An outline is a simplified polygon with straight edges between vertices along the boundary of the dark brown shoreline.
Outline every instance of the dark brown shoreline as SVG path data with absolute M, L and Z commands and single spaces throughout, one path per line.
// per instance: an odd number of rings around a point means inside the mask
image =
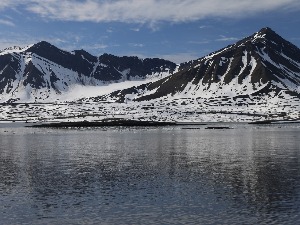
M 150 127 L 171 126 L 176 126 L 199 125 L 206 126 L 209 124 L 194 122 L 196 123 L 189 122 L 183 123 L 185 122 L 171 122 L 149 121 L 127 120 L 119 119 L 113 120 L 94 121 L 90 122 L 88 121 L 68 122 L 46 123 L 37 124 L 31 125 L 26 126 L 26 127 L 41 128 L 65 128 L 88 127 L 143 127 Z M 294 123 L 300 123 L 300 120 L 266 120 L 264 121 L 258 121 L 250 122 L 247 124 L 260 125 L 283 124 Z M 209 126 L 204 129 L 232 129 L 232 128 L 225 126 Z M 186 129 L 197 129 L 194 127 L 189 128 L 183 128 Z
M 115 120 L 111 121 L 107 121 L 91 122 L 87 121 L 69 122 L 49 123 L 40 124 L 36 124 L 31 126 L 26 126 L 28 127 L 41 128 L 63 128 L 82 127 L 103 127 L 124 126 L 133 127 L 148 126 L 152 126 L 150 127 L 157 126 L 165 126 L 176 125 L 176 123 L 174 122 L 166 122 L 146 121 L 125 120 Z

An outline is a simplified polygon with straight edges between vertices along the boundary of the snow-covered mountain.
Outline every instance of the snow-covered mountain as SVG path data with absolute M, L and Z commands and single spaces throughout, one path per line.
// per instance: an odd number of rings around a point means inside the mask
M 269 28 L 263 28 L 262 30 L 232 45 L 199 59 L 182 64 L 178 73 L 155 82 L 125 90 L 121 90 L 98 99 L 109 99 L 115 101 L 123 102 L 129 99 L 135 101 L 141 101 L 159 98 L 166 96 L 178 98 L 204 98 L 208 99 L 225 98 L 236 98 L 241 97 L 253 98 L 256 96 L 266 95 L 270 97 L 288 95 L 299 98 L 300 92 L 300 49 L 295 46 L 281 37 Z
M 176 64 L 166 60 L 156 58 L 150 59 L 140 59 L 137 57 L 120 57 L 107 54 L 104 54 L 99 57 L 94 56 L 83 50 L 78 50 L 71 52 L 64 51 L 46 42 L 43 41 L 25 48 L 15 47 L 6 49 L 0 52 L 0 102 L 29 101 L 52 101 L 60 98 L 60 94 L 68 92 L 72 86 L 76 85 L 89 86 L 97 86 L 112 83 L 131 80 L 144 80 L 154 78 L 163 78 L 173 73 L 176 69 Z
M 86 120 L 95 121 L 120 118 L 125 119 L 165 121 L 192 121 L 196 122 L 209 121 L 253 121 L 271 119 L 300 120 L 300 49 L 277 34 L 269 28 L 264 28 L 258 32 L 234 44 L 199 59 L 184 63 L 178 66 L 171 62 L 160 59 L 147 59 L 141 60 L 136 57 L 118 57 L 106 54 L 99 57 L 94 57 L 84 51 L 65 52 L 45 42 L 21 49 L 16 47 L 2 51 L 0 55 L 0 90 L 1 102 L 20 98 L 19 102 L 34 98 L 39 102 L 43 103 L 1 104 L 0 111 L 0 120 L 31 121 L 79 121 Z M 78 99 L 71 101 L 64 101 L 64 93 L 70 93 Z M 84 94 L 77 97 L 78 89 L 71 89 L 72 85 L 87 88 L 80 92 Z M 109 87 L 105 92 L 103 84 L 118 82 Z M 100 88 L 88 94 L 92 86 L 88 85 L 93 85 Z M 48 101 L 48 105 L 43 102 Z

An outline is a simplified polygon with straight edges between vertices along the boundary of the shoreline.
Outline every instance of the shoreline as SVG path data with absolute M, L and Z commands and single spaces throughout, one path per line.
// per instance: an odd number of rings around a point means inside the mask
M 239 124 L 260 125 L 267 125 L 290 124 L 295 124 L 300 123 L 300 120 L 270 120 L 247 122 L 229 122 L 225 121 L 215 122 L 191 122 L 193 121 L 187 122 L 177 122 L 173 121 L 169 122 L 159 121 L 150 121 L 130 120 L 117 119 L 113 120 L 109 120 L 89 121 L 85 120 L 81 121 L 63 122 L 47 122 L 37 121 L 33 122 L 17 121 L 0 121 L 0 124 L 14 124 L 16 125 L 21 124 L 25 127 L 42 128 L 56 128 L 89 127 L 118 127 L 122 126 L 126 127 L 143 127 L 141 126 L 150 127 L 175 126 L 207 126 L 214 127 L 213 123 L 214 124 L 224 124 L 221 126 L 228 124 L 235 123 Z
M 50 123 L 36 124 L 29 126 L 25 126 L 27 127 L 40 128 L 59 128 L 78 127 L 111 127 L 118 126 L 137 127 L 146 126 L 150 127 L 161 126 L 173 126 L 177 124 L 174 122 L 166 122 L 150 121 L 146 121 L 126 120 L 115 120 L 113 121 L 101 121 L 95 122 L 84 121 L 72 122 L 68 122 Z
M 209 126 L 216 123 L 214 122 L 201 123 L 199 122 L 172 122 L 150 121 L 127 120 L 113 120 L 111 121 L 93 121 L 89 122 L 89 121 L 66 122 L 61 122 L 45 123 L 29 125 L 24 127 L 43 128 L 61 128 L 84 127 L 153 127 L 174 126 L 208 126 L 207 129 L 231 129 L 227 126 Z M 292 120 L 294 121 L 288 120 L 285 121 L 281 120 L 268 120 L 264 121 L 257 121 L 245 123 L 251 125 L 270 125 L 283 124 L 300 123 L 300 120 Z M 227 122 L 217 122 L 224 125 Z

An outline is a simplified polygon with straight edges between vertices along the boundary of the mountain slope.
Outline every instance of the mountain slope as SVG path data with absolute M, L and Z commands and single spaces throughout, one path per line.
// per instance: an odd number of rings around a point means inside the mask
M 141 101 L 159 98 L 166 96 L 181 97 L 204 98 L 233 97 L 265 94 L 269 96 L 274 96 L 284 92 L 297 97 L 300 93 L 300 49 L 295 46 L 281 37 L 269 28 L 263 28 L 262 30 L 232 45 L 220 50 L 200 59 L 183 64 L 179 72 L 171 76 L 149 84 L 127 90 L 123 90 L 115 92 L 108 96 L 103 97 L 121 102 L 129 98 L 135 101 Z
M 160 59 L 140 59 L 136 57 L 120 57 L 107 54 L 96 57 L 83 50 L 77 50 L 73 52 L 68 52 L 60 49 L 46 42 L 43 41 L 36 44 L 23 48 L 15 47 L 3 50 L 0 54 L 0 101 L 4 102 L 7 101 L 50 101 L 59 98 L 59 94 L 67 92 L 73 85 L 94 86 L 101 85 L 128 80 L 143 80 L 153 77 L 161 78 L 172 74 L 176 69 L 176 64 L 166 60 Z

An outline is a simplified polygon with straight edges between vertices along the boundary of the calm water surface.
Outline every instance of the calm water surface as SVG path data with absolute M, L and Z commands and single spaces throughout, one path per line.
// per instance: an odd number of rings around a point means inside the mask
M 230 124 L 235 129 L 227 130 L 211 130 L 199 129 L 189 130 L 178 127 L 153 128 L 61 129 L 40 129 L 0 126 L 0 224 L 300 224 L 300 124 L 288 125 L 254 126 L 243 124 Z

